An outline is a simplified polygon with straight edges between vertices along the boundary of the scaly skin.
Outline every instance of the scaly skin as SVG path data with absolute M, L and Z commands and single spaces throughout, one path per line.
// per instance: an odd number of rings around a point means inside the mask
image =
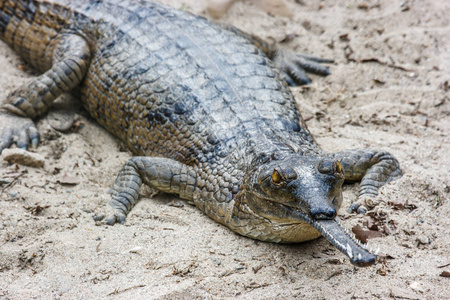
M 11 93 L 4 102 L 0 111 L 0 151 L 15 142 L 24 148 L 38 143 L 38 132 L 31 121 L 45 113 L 61 93 L 78 89 L 84 107 L 104 127 L 128 145 L 134 155 L 121 170 L 114 185 L 108 224 L 121 223 L 139 198 L 139 190 L 143 183 L 160 190 L 175 194 L 193 203 L 210 217 L 243 235 L 262 240 L 285 243 L 307 241 L 323 235 L 359 267 L 374 264 L 376 256 L 363 247 L 336 221 L 336 212 L 342 201 L 341 187 L 344 180 L 361 181 L 360 196 L 354 208 L 364 212 L 364 201 L 377 195 L 378 187 L 402 175 L 398 163 L 389 153 L 372 150 L 354 150 L 331 154 L 324 153 L 314 140 L 295 106 L 295 102 L 286 83 L 307 83 L 306 71 L 326 75 L 330 72 L 318 63 L 329 61 L 283 51 L 231 26 L 214 24 L 205 19 L 163 6 L 157 3 L 113 0 L 97 1 L 90 0 L 70 1 L 12 1 L 0 0 L 0 37 L 43 74 L 28 84 Z

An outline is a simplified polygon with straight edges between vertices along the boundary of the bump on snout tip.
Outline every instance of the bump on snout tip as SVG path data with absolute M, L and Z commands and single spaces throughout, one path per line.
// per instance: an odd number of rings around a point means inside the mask
M 362 255 L 363 254 L 359 253 L 358 254 L 353 256 L 351 259 L 351 263 L 356 266 L 361 267 L 367 267 L 372 265 L 375 264 L 377 257 L 376 255 L 371 253 Z

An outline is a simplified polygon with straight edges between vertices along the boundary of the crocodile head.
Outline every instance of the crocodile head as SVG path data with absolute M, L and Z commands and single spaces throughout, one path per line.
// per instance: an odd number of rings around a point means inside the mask
M 342 185 L 344 181 L 344 175 L 340 162 L 329 158 L 313 156 L 303 156 L 299 154 L 294 154 L 281 159 L 268 162 L 263 164 L 248 176 L 244 187 L 248 206 L 254 213 L 265 219 L 277 224 L 291 224 L 306 223 L 314 228 L 341 251 L 348 256 L 353 264 L 359 266 L 370 266 L 375 262 L 376 256 L 369 251 L 350 233 L 339 222 L 336 217 L 336 213 L 342 202 Z

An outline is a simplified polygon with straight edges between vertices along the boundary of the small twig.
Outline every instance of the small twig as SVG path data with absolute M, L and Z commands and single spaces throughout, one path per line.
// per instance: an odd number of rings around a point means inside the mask
M 362 59 L 358 62 L 363 63 L 372 62 L 377 63 L 381 65 L 404 71 L 410 72 L 414 72 L 414 70 L 409 69 L 402 66 L 397 65 L 388 63 L 380 60 L 381 59 L 375 58 L 365 58 L 367 59 Z M 356 59 L 355 62 L 357 62 Z
M 264 265 L 262 263 L 261 265 L 254 267 L 252 267 L 252 269 L 255 275 L 259 270 L 261 270 L 262 269 Z
M 112 292 L 106 295 L 109 296 L 116 295 L 133 289 L 145 287 L 147 285 L 137 285 L 135 286 L 134 286 L 121 290 L 118 288 L 116 289 Z
M 33 274 L 37 274 L 37 273 L 36 269 L 27 264 L 25 264 L 25 267 L 29 268 L 33 273 Z
M 13 178 L 11 182 L 10 182 L 0 189 L 0 197 L 3 194 L 4 190 L 5 190 L 14 184 L 15 184 L 19 177 L 20 177 L 25 173 L 19 173 L 18 175 Z
M 450 263 L 447 263 L 447 264 L 439 266 L 436 267 L 438 268 L 443 268 L 449 266 L 450 266 Z
M 244 285 L 245 290 L 246 289 L 250 289 L 253 290 L 255 289 L 269 286 L 269 283 L 258 284 L 256 283 L 252 283 L 249 285 Z
M 348 61 L 351 61 L 357 63 L 367 63 L 371 62 L 380 64 L 381 65 L 400 70 L 410 72 L 414 72 L 416 71 L 397 65 L 388 63 L 379 59 L 380 58 L 370 58 L 356 59 L 350 56 L 354 54 L 354 50 L 348 44 L 344 50 L 346 50 L 345 55 Z
M 342 270 L 339 270 L 337 271 L 332 274 L 327 278 L 324 280 L 327 281 L 334 277 L 342 274 L 343 273 Z

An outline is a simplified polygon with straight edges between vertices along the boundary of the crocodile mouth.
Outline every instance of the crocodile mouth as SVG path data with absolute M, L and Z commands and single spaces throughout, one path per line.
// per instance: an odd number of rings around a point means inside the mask
M 324 237 L 340 251 L 350 258 L 351 263 L 359 267 L 367 267 L 372 265 L 376 262 L 378 250 L 374 251 L 368 248 L 367 244 L 362 243 L 345 227 L 341 223 L 337 218 L 331 219 L 313 219 L 306 214 L 298 210 L 292 210 L 291 207 L 294 219 L 303 221 L 313 227 Z
M 378 251 L 377 249 L 374 253 L 371 249 L 368 249 L 367 244 L 362 243 L 354 237 L 353 233 L 349 233 L 349 229 L 345 228 L 336 218 L 332 220 L 308 220 L 308 224 L 312 226 L 317 230 L 331 243 L 339 250 L 350 258 L 351 263 L 359 267 L 365 267 L 373 265 L 378 257 L 376 255 Z
M 360 242 L 348 229 L 343 226 L 337 218 L 331 219 L 322 219 L 316 220 L 311 218 L 307 215 L 297 210 L 293 211 L 295 219 L 299 219 L 313 227 L 332 244 L 340 251 L 350 258 L 351 263 L 359 267 L 365 267 L 373 265 L 377 259 L 376 255 L 378 251 L 373 252 L 372 249 L 368 249 L 367 245 Z
M 376 262 L 378 250 L 374 251 L 368 248 L 366 244 L 361 243 L 348 229 L 344 227 L 336 217 L 332 219 L 314 219 L 299 209 L 294 207 L 264 199 L 266 201 L 271 202 L 272 206 L 278 206 L 278 211 L 283 217 L 282 219 L 286 221 L 289 220 L 290 224 L 301 222 L 307 223 L 314 228 L 341 252 L 347 256 L 348 256 L 352 264 L 359 267 L 367 267 L 372 265 Z

